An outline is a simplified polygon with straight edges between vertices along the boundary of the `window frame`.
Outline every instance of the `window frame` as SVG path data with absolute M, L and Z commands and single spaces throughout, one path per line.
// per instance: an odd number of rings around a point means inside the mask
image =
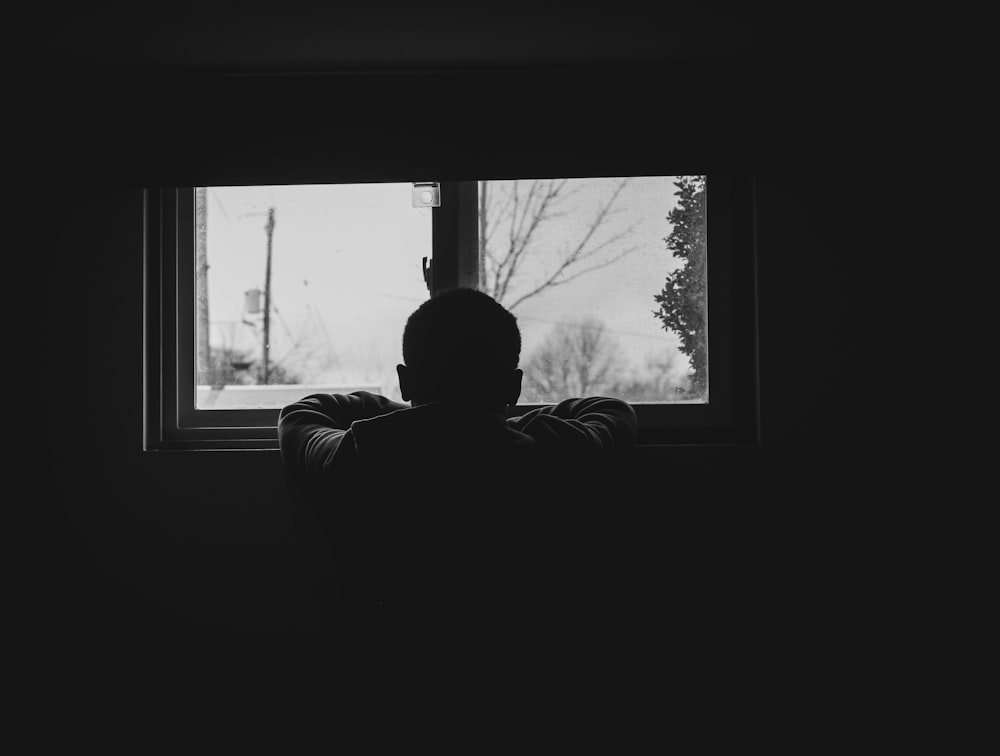
M 277 409 L 196 409 L 195 218 L 195 186 L 144 189 L 144 308 L 145 450 L 277 449 Z M 707 175 L 709 396 L 710 402 L 632 403 L 638 417 L 640 446 L 759 444 L 759 404 L 757 354 L 756 267 L 753 178 L 749 176 Z M 427 283 L 430 295 L 457 286 L 478 285 L 478 181 L 441 181 L 441 205 L 432 209 L 432 249 Z M 544 405 L 520 404 L 508 408 L 508 416 L 515 416 Z

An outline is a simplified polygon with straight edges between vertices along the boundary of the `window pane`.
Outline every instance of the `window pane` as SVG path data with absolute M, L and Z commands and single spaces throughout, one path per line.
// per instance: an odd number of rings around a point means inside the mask
M 421 268 L 421 258 L 431 256 L 431 209 L 413 207 L 410 183 L 382 184 L 225 187 L 199 188 L 196 193 L 198 263 L 197 285 L 198 378 L 197 409 L 279 408 L 311 392 L 343 393 L 364 388 L 396 399 L 400 398 L 394 365 L 401 362 L 401 334 L 407 317 L 427 296 Z
M 634 402 L 708 402 L 708 391 L 705 176 L 646 177 L 479 181 L 480 287 L 510 309 L 518 317 L 523 339 L 521 366 L 525 373 L 521 403 L 553 402 L 573 396 L 610 395 Z

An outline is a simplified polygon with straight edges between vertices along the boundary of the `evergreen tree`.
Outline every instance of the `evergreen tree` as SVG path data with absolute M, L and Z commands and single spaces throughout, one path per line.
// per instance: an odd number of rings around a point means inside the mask
M 689 358 L 691 369 L 691 395 L 703 397 L 707 388 L 708 351 L 706 322 L 707 316 L 706 201 L 705 176 L 679 176 L 676 182 L 678 202 L 668 215 L 673 229 L 664 240 L 669 251 L 685 263 L 668 275 L 662 291 L 653 296 L 659 308 L 653 311 L 654 316 L 662 321 L 664 328 L 677 334 L 681 342 L 679 349 Z

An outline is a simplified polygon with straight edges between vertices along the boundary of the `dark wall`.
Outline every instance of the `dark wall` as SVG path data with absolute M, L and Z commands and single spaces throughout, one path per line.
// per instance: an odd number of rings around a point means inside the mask
M 949 499 L 950 446 L 941 421 L 952 404 L 944 324 L 925 310 L 936 237 L 926 209 L 938 189 L 928 175 L 865 140 L 862 128 L 839 140 L 833 124 L 852 120 L 850 111 L 819 120 L 819 98 L 777 102 L 777 91 L 755 91 L 733 71 L 655 121 L 629 117 L 634 97 L 671 91 L 651 72 L 642 83 L 601 73 L 602 108 L 593 108 L 594 78 L 555 78 L 544 86 L 504 77 L 490 84 L 531 107 L 487 123 L 463 93 L 476 78 L 379 83 L 374 97 L 361 81 L 232 81 L 229 90 L 202 81 L 58 80 L 36 88 L 34 131 L 14 156 L 25 170 L 16 185 L 17 334 L 19 504 L 31 511 L 38 540 L 20 568 L 26 603 L 23 695 L 37 739 L 99 740 L 123 747 L 190 742 L 275 746 L 321 743 L 336 726 L 336 577 L 328 551 L 286 479 L 276 452 L 142 453 L 142 184 L 400 178 L 513 174 L 754 170 L 757 181 L 762 446 L 751 448 L 640 448 L 612 512 L 633 545 L 637 568 L 635 643 L 622 657 L 636 668 L 629 691 L 635 726 L 670 731 L 858 733 L 873 726 L 883 735 L 920 732 L 914 723 L 935 693 L 928 607 L 944 573 L 927 522 Z M 867 134 L 874 139 L 893 122 L 883 120 Z M 438 109 L 416 107 L 418 90 Z M 428 120 L 414 130 L 415 112 Z

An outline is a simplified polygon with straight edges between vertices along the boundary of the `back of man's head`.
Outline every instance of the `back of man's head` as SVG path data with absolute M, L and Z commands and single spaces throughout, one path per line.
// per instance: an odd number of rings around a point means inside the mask
M 484 293 L 469 288 L 459 288 L 440 293 L 426 301 L 411 314 L 404 329 L 402 349 L 405 365 L 400 371 L 400 384 L 405 398 L 417 403 L 455 399 L 481 401 L 499 405 L 516 403 L 520 388 L 521 373 L 517 368 L 520 356 L 521 338 L 516 318 L 498 302 Z

